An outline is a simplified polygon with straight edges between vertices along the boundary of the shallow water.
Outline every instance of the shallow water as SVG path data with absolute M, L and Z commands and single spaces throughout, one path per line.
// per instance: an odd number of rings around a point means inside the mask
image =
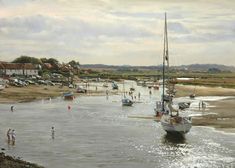
M 140 87 L 141 95 L 141 103 L 135 103 L 133 107 L 122 107 L 120 101 L 121 95 L 111 96 L 110 95 L 108 101 L 105 96 L 100 96 L 78 97 L 72 102 L 64 101 L 59 98 L 48 101 L 43 101 L 19 104 L 15 104 L 15 111 L 10 113 L 10 105 L 1 103 L 0 111 L 0 147 L 5 148 L 7 154 L 13 155 L 17 157 L 21 157 L 25 160 L 34 162 L 50 168 L 75 168 L 79 167 L 84 168 L 91 168 L 95 167 L 110 168 L 138 168 L 169 167 L 173 168 L 180 167 L 196 167 L 200 168 L 209 167 L 235 167 L 235 135 L 217 132 L 212 129 L 204 127 L 193 127 L 189 133 L 183 138 L 166 136 L 159 123 L 149 119 L 142 119 L 128 118 L 128 116 L 150 116 L 154 114 L 154 107 L 155 101 L 160 95 L 158 91 L 154 92 L 152 98 L 148 94 L 148 90 Z M 16 146 L 7 145 L 5 136 L 8 128 L 14 128 L 16 131 Z M 55 126 L 55 139 L 51 139 L 51 127 Z M 69 104 L 71 106 L 71 110 L 66 109 Z

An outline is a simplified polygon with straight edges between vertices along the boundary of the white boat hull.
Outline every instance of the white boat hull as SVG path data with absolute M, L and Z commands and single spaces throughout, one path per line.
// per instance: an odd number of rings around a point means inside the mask
M 171 117 L 170 116 L 168 117 L 162 116 L 161 120 L 161 124 L 164 130 L 168 133 L 174 133 L 185 134 L 189 132 L 192 126 L 192 124 L 191 120 L 188 119 L 188 116 L 187 118 L 185 117 L 181 117 L 182 121 L 177 123 L 170 121 Z

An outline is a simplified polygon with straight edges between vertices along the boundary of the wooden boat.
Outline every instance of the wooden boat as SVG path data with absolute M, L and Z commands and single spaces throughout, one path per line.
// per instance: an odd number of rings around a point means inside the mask
M 62 94 L 64 95 L 63 96 L 64 100 L 73 100 L 75 98 L 73 92 L 66 92 Z

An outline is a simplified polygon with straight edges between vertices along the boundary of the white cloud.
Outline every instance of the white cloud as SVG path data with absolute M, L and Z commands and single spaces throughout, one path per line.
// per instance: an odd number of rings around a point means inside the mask
M 91 0 L 87 1 L 77 0 L 57 0 L 53 1 L 41 0 L 12 0 L 14 1 L 0 0 L 0 59 L 10 61 L 16 57 L 24 54 L 39 57 L 54 57 L 64 62 L 69 59 L 77 59 L 82 63 L 128 64 L 139 65 L 147 65 L 160 64 L 162 52 L 164 17 L 164 12 L 167 11 L 168 17 L 169 42 L 172 64 L 209 63 L 218 63 L 220 57 L 224 57 L 223 64 L 235 65 L 235 62 L 230 61 L 235 52 L 235 48 L 231 46 L 235 40 L 235 3 L 228 0 L 223 2 L 218 0 L 196 1 L 176 1 L 150 0 L 135 0 L 131 1 L 117 0 Z M 180 62 L 176 60 L 180 54 Z

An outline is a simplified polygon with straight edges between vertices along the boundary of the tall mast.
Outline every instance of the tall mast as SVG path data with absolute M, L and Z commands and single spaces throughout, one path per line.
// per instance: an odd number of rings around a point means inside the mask
M 165 88 L 165 62 L 166 60 L 169 67 L 168 61 L 169 57 L 168 59 L 168 44 L 167 29 L 167 16 L 165 12 L 165 19 L 164 34 L 164 44 L 163 59 L 163 87 L 162 102 L 162 111 L 166 110 L 165 109 L 164 104 Z

